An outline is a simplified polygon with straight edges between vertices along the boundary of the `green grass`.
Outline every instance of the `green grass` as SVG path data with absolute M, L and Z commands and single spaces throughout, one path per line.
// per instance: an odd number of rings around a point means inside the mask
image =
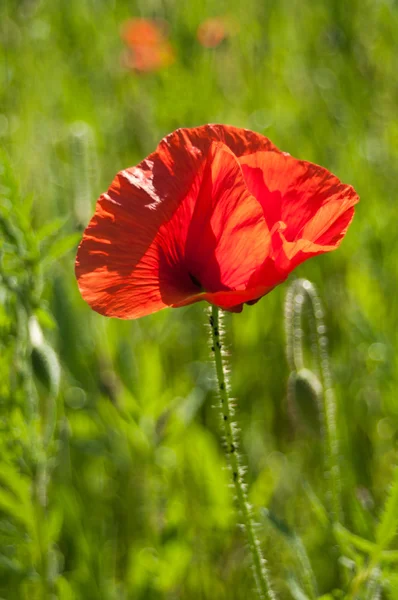
M 340 442 L 343 524 L 332 527 L 328 514 L 329 494 L 324 472 L 323 443 L 313 397 L 306 386 L 295 394 L 296 412 L 286 399 L 290 370 L 285 356 L 284 300 L 289 284 L 282 285 L 254 306 L 226 318 L 231 355 L 231 384 L 238 401 L 244 459 L 248 466 L 249 498 L 260 522 L 259 535 L 279 599 L 311 597 L 313 576 L 319 598 L 398 599 L 397 491 L 398 375 L 396 354 L 398 253 L 397 218 L 398 110 L 398 5 L 392 0 L 294 2 L 286 0 L 207 1 L 3 0 L 0 4 L 0 597 L 6 600 L 71 599 L 98 600 L 238 600 L 252 596 L 253 582 L 244 537 L 238 528 L 214 409 L 204 305 L 165 311 L 135 322 L 111 321 L 92 312 L 79 295 L 73 273 L 74 249 L 98 197 L 119 170 L 135 164 L 152 151 L 162 136 L 178 127 L 218 122 L 255 129 L 295 156 L 321 164 L 355 187 L 361 198 L 354 221 L 339 251 L 302 264 L 295 274 L 315 282 L 324 306 L 338 415 L 337 426 Z M 167 69 L 140 75 L 122 68 L 120 57 L 125 48 L 120 36 L 121 23 L 135 15 L 166 20 L 177 60 Z M 206 17 L 224 14 L 235 21 L 237 32 L 212 51 L 202 48 L 196 40 L 196 28 Z M 33 317 L 40 326 L 44 339 L 35 335 Z

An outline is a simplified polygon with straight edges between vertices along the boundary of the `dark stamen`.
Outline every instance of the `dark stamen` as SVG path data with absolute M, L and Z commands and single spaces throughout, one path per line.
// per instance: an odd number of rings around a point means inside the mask
M 193 284 L 199 288 L 202 289 L 202 286 L 199 280 L 190 273 L 189 272 L 189 276 Z

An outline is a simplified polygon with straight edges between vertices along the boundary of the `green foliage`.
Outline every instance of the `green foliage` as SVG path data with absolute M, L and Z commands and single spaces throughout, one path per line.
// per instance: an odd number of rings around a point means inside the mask
M 397 88 L 398 8 L 391 0 L 357 2 L 217 1 L 201 2 L 73 0 L 4 0 L 0 5 L 0 595 L 8 600 L 33 599 L 236 600 L 252 596 L 252 577 L 243 535 L 235 526 L 234 507 L 215 414 L 203 306 L 165 311 L 136 322 L 111 321 L 93 313 L 81 300 L 73 274 L 74 249 L 96 201 L 118 170 L 137 163 L 152 150 L 161 137 L 177 127 L 218 121 L 256 129 L 292 155 L 322 164 L 355 186 L 362 198 L 352 227 L 338 252 L 309 261 L 296 274 L 315 283 L 324 306 L 333 388 L 313 355 L 313 322 L 303 310 L 303 354 L 297 365 L 284 358 L 283 305 L 287 286 L 282 286 L 240 315 L 227 315 L 226 326 L 231 345 L 231 388 L 238 399 L 237 417 L 242 429 L 242 453 L 248 469 L 248 497 L 262 524 L 258 533 L 278 598 L 360 599 L 375 598 L 398 599 L 397 492 L 398 373 L 396 280 L 398 276 L 395 196 L 398 149 Z M 135 15 L 164 21 L 177 59 L 169 68 L 141 75 L 123 67 L 120 26 Z M 203 49 L 196 38 L 197 27 L 205 18 L 224 14 L 233 20 L 233 33 L 216 49 Z M 332 455 L 325 445 L 325 396 L 320 390 L 333 390 L 338 453 Z M 339 466 L 338 486 L 331 495 L 330 458 Z

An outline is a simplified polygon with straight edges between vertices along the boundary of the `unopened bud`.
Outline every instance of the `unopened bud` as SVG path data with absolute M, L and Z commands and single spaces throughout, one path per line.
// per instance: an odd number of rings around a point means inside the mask
M 320 424 L 319 413 L 322 397 L 323 390 L 322 385 L 315 373 L 306 368 L 302 368 L 297 372 L 291 372 L 288 384 L 288 397 L 290 413 L 297 426 L 300 426 L 311 431 L 319 431 Z

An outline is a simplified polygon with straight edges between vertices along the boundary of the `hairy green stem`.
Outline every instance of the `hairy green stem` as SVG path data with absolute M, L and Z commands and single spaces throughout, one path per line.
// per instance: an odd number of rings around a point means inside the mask
M 276 600 L 276 597 L 270 586 L 265 559 L 262 554 L 260 543 L 256 531 L 256 525 L 251 508 L 248 502 L 243 471 L 238 450 L 238 429 L 234 419 L 234 409 L 228 391 L 228 386 L 225 373 L 225 366 L 222 351 L 222 338 L 220 328 L 220 317 L 218 307 L 212 305 L 210 320 L 212 344 L 211 348 L 214 358 L 219 394 L 219 407 L 225 441 L 225 446 L 227 457 L 231 471 L 235 494 L 251 554 L 252 564 L 258 597 L 263 600 Z

